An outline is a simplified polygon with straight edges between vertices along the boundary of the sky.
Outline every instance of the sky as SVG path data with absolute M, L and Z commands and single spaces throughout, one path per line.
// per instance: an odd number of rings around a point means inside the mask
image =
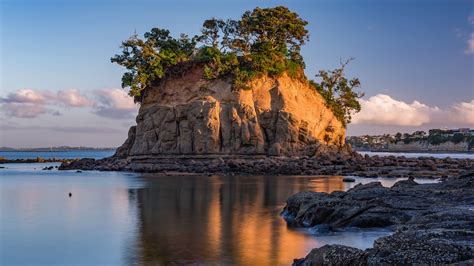
M 347 130 L 348 135 L 376 134 L 414 131 L 448 127 L 474 127 L 474 0 L 368 0 L 354 1 L 344 0 L 241 1 L 231 0 L 221 1 L 95 0 L 54 0 L 0 0 L 0 146 L 17 147 L 79 146 L 116 147 L 126 139 L 128 128 L 135 123 L 138 107 L 121 87 L 121 76 L 124 71 L 120 66 L 110 63 L 110 57 L 120 52 L 120 43 L 135 32 L 141 35 L 154 27 L 167 28 L 176 36 L 182 33 L 197 34 L 204 20 L 212 17 L 238 19 L 244 11 L 259 7 L 287 6 L 309 22 L 310 41 L 301 49 L 306 63 L 306 75 L 311 78 L 321 69 L 337 68 L 341 59 L 355 58 L 348 67 L 347 76 L 361 79 L 364 97 L 361 101 L 363 110 L 355 115 Z

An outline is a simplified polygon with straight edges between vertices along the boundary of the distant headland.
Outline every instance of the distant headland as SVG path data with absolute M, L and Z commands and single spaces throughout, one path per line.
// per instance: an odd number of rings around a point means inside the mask
M 423 131 L 416 131 L 412 134 L 404 133 L 377 135 L 350 136 L 346 138 L 346 142 L 352 146 L 352 148 L 358 151 L 375 151 L 398 152 L 474 152 L 474 129 L 468 128 L 453 128 L 451 129 L 431 129 L 427 132 Z
M 57 146 L 53 147 L 48 147 L 26 148 L 20 148 L 4 147 L 0 147 L 0 152 L 56 152 L 77 151 L 85 151 L 83 150 L 92 151 L 99 151 L 114 150 L 117 148 L 115 147 L 95 147 L 81 146 L 77 147 L 73 146 Z

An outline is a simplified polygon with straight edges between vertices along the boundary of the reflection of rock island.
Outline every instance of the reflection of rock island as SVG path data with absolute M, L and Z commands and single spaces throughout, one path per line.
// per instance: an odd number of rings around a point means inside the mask
M 139 211 L 139 230 L 138 251 L 132 261 L 149 264 L 189 263 L 193 262 L 210 263 L 227 263 L 253 265 L 276 264 L 290 264 L 296 255 L 303 256 L 305 252 L 316 245 L 313 237 L 288 229 L 286 224 L 278 215 L 282 204 L 288 196 L 311 186 L 318 191 L 344 190 L 344 185 L 338 177 L 317 179 L 306 177 L 216 177 L 180 176 L 144 176 L 147 183 L 146 188 L 134 191 Z M 186 247 L 189 252 L 185 252 Z

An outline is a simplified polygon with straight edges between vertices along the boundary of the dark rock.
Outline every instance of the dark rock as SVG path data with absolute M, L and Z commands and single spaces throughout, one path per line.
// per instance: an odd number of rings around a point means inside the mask
M 358 185 L 346 192 L 335 192 L 330 194 L 313 192 L 303 192 L 292 196 L 287 200 L 287 204 L 282 212 L 284 218 L 294 226 L 302 226 L 315 228 L 329 226 L 335 229 L 349 227 L 384 227 L 391 226 L 397 230 L 393 235 L 380 238 L 375 241 L 373 248 L 365 251 L 351 250 L 357 254 L 365 254 L 365 264 L 372 265 L 447 264 L 460 263 L 474 259 L 474 177 L 471 173 L 455 178 L 451 178 L 438 183 L 428 184 L 418 184 L 411 178 L 398 182 L 391 188 L 384 188 L 377 181 L 364 185 Z M 334 254 L 331 248 L 313 250 L 305 259 L 296 260 L 295 265 L 322 265 L 330 262 L 322 260 L 329 253 Z M 334 260 L 333 265 L 344 265 L 345 261 Z M 359 263 L 362 256 L 356 256 L 355 263 Z
M 434 229 L 397 231 L 394 235 L 380 238 L 375 241 L 374 246 L 370 253 L 368 261 L 369 265 L 374 265 L 395 264 L 399 265 L 418 264 L 434 264 L 438 265 L 458 262 L 474 258 L 474 250 L 468 245 L 474 241 L 474 232 L 466 229 L 460 230 L 445 229 Z
M 355 179 L 353 179 L 355 178 L 345 177 L 341 180 L 344 182 L 355 182 Z
M 340 266 L 348 265 L 367 265 L 367 261 L 368 253 L 359 249 L 340 245 L 326 245 L 322 247 L 314 249 L 303 259 L 296 259 L 293 264 L 295 266 L 336 265 Z

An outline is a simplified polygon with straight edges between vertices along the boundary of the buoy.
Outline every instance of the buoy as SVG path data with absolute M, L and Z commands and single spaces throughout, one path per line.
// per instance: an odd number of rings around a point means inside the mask
M 69 193 L 69 197 L 73 196 L 72 195 L 72 193 Z

